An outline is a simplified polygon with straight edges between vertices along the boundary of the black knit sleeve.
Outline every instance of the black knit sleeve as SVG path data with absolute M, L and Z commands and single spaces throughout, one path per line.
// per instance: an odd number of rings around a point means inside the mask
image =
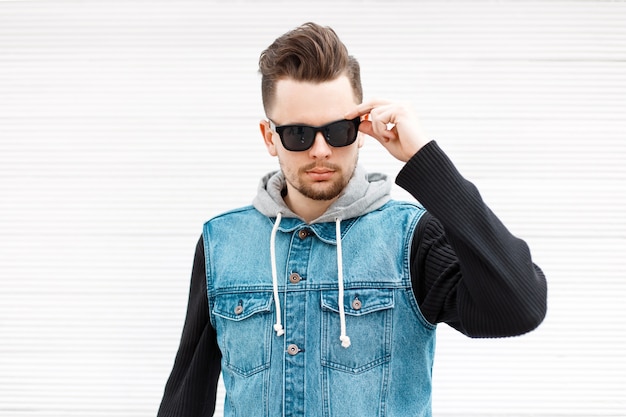
M 167 381 L 157 417 L 206 417 L 213 416 L 215 408 L 217 384 L 221 369 L 220 364 L 221 355 L 218 345 L 215 331 L 209 322 L 205 272 L 205 261 L 202 237 L 197 244 L 192 272 L 188 305 L 186 318 L 179 347 L 170 377 Z
M 483 201 L 475 186 L 463 178 L 435 142 L 430 142 L 405 165 L 395 181 L 414 196 L 429 211 L 420 219 L 414 236 L 411 269 L 414 291 L 426 319 L 433 323 L 446 322 L 470 337 L 500 337 L 518 335 L 535 329 L 546 315 L 547 286 L 544 274 L 532 261 L 529 249 L 525 242 L 512 235 Z

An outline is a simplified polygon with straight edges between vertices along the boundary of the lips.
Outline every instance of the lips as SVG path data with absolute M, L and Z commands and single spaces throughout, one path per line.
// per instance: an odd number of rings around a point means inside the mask
M 314 181 L 326 181 L 331 179 L 335 172 L 334 170 L 326 168 L 313 168 L 315 169 L 307 170 L 306 172 L 307 176 L 313 180 Z

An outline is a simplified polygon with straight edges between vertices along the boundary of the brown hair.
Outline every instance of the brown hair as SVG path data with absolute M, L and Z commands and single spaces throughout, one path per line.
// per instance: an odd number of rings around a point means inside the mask
M 321 82 L 333 80 L 344 74 L 349 78 L 356 99 L 359 104 L 363 97 L 360 75 L 359 63 L 353 56 L 349 55 L 346 47 L 341 41 L 333 29 L 329 27 L 324 27 L 312 22 L 308 22 L 286 33 L 278 38 L 265 50 L 261 53 L 259 61 L 259 71 L 262 76 L 261 84 L 263 105 L 266 113 L 270 109 L 274 99 L 276 81 L 285 78 L 290 78 L 298 81 Z

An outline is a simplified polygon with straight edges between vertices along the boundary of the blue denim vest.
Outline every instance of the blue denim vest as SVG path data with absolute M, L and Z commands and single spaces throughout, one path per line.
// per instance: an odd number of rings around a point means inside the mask
M 409 269 L 412 236 L 423 209 L 410 203 L 391 201 L 375 211 L 341 222 L 341 244 L 343 248 L 343 298 L 346 331 L 351 340 L 349 348 L 343 347 L 340 340 L 338 269 L 335 223 L 307 224 L 296 218 L 282 219 L 274 240 L 279 297 L 285 334 L 278 336 L 273 327 L 276 320 L 270 251 L 270 238 L 274 220 L 263 215 L 251 206 L 231 211 L 213 218 L 205 224 L 203 233 L 205 250 L 210 320 L 215 329 L 222 356 L 222 376 L 226 391 L 224 415 L 228 417 L 326 416 L 390 417 L 431 416 L 431 380 L 435 341 L 435 327 L 423 318 L 412 290 Z

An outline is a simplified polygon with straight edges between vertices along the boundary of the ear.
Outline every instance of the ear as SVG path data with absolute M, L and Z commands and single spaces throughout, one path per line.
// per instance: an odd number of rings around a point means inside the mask
M 277 156 L 276 147 L 274 143 L 274 139 L 275 135 L 269 125 L 269 121 L 265 120 L 261 120 L 259 124 L 260 129 L 263 139 L 268 151 L 271 156 Z

